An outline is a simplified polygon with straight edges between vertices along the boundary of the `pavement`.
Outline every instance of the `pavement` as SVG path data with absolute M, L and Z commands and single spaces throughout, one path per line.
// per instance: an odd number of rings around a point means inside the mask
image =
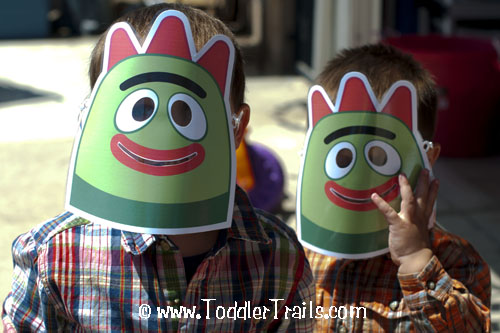
M 74 38 L 70 39 L 46 40 L 0 41 L 0 256 L 0 297 L 2 301 L 9 292 L 12 274 L 11 244 L 18 235 L 27 231 L 35 225 L 58 214 L 63 210 L 67 169 L 79 112 L 79 106 L 89 93 L 87 73 L 90 52 L 95 42 L 95 38 Z M 440 158 L 434 167 L 434 173 L 440 180 L 440 190 L 438 200 L 438 221 L 445 228 L 469 240 L 490 265 L 492 281 L 492 311 L 493 331 L 500 332 L 500 192 L 500 156 L 470 159 Z M 295 193 L 300 160 L 306 129 L 306 97 L 310 82 L 301 76 L 274 76 L 270 77 L 248 77 L 246 101 L 252 106 L 251 122 L 247 138 L 249 142 L 259 142 L 271 148 L 281 160 L 286 175 L 283 211 L 288 224 L 294 227 Z

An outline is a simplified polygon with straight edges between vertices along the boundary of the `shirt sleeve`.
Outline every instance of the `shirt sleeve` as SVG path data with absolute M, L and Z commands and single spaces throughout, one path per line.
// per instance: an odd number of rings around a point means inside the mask
M 314 316 L 315 312 L 315 285 L 313 275 L 307 260 L 305 260 L 305 268 L 303 276 L 299 282 L 296 294 L 292 303 L 291 307 L 297 306 L 305 310 L 304 315 L 299 318 L 292 318 L 291 327 L 286 331 L 303 332 L 312 332 L 314 327 L 315 320 Z M 313 316 L 310 316 L 312 312 Z
M 55 309 L 47 302 L 47 298 L 42 289 L 37 265 L 38 259 L 37 250 L 35 241 L 29 232 L 20 236 L 15 240 L 12 247 L 13 263 L 14 264 L 12 286 L 11 290 L 3 304 L 2 319 L 4 331 L 9 332 L 21 331 L 25 332 L 38 331 L 47 331 L 52 325 L 46 325 L 50 317 L 55 318 Z
M 421 272 L 416 274 L 402 274 L 398 276 L 405 300 L 410 310 L 410 317 L 417 331 L 434 332 L 452 331 L 459 332 L 489 332 L 491 323 L 490 318 L 490 309 L 491 287 L 489 267 L 474 251 L 474 255 L 468 255 L 457 261 L 446 271 L 435 254 Z

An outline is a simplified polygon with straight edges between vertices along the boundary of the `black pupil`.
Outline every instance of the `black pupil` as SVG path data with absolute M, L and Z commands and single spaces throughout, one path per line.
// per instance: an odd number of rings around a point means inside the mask
M 182 126 L 186 126 L 191 122 L 192 116 L 192 112 L 188 104 L 183 101 L 179 100 L 179 101 L 174 102 L 171 108 L 171 113 L 172 119 L 177 125 Z
M 135 121 L 137 121 L 141 122 L 146 120 L 150 118 L 153 113 L 155 109 L 155 105 L 154 101 L 150 98 L 148 97 L 144 97 L 137 101 L 134 105 L 132 111 L 132 116 Z
M 370 160 L 374 165 L 381 166 L 385 165 L 387 161 L 387 155 L 385 151 L 385 150 L 380 147 L 376 146 L 374 146 L 370 148 L 368 152 L 368 156 Z
M 343 148 L 337 153 L 336 160 L 337 165 L 341 168 L 345 168 L 345 167 L 349 166 L 353 158 L 353 154 L 352 151 L 346 148 Z

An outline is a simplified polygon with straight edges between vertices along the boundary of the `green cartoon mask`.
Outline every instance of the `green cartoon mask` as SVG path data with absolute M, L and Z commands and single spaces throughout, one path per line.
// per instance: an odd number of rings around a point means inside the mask
M 107 34 L 102 71 L 91 95 L 91 103 L 75 142 L 69 173 L 66 204 L 67 209 L 93 221 L 124 230 L 148 233 L 177 234 L 199 232 L 229 227 L 232 221 L 235 181 L 235 160 L 233 135 L 230 117 L 229 96 L 233 66 L 234 48 L 228 37 L 220 35 L 214 36 L 197 54 L 187 18 L 180 12 L 169 10 L 158 15 L 142 47 L 129 25 L 123 22 L 115 24 Z
M 309 127 L 306 139 L 305 153 L 298 182 L 297 209 L 297 218 L 299 238 L 305 246 L 323 254 L 344 258 L 367 258 L 388 252 L 388 224 L 369 198 L 376 191 L 398 212 L 400 208 L 398 174 L 405 172 L 413 188 L 423 167 L 429 168 L 421 136 L 417 129 L 417 113 L 415 88 L 408 81 L 398 81 L 388 90 L 380 104 L 375 97 L 366 77 L 362 73 L 352 72 L 345 75 L 339 87 L 335 108 L 321 86 L 311 87 L 308 100 L 309 116 Z

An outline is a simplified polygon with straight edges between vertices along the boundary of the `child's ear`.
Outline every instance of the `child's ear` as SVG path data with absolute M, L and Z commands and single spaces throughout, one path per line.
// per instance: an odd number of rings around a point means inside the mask
M 441 149 L 441 145 L 438 143 L 433 143 L 433 147 L 429 149 L 426 153 L 431 167 L 434 166 L 434 165 L 438 158 L 440 154 Z
M 250 107 L 248 104 L 244 103 L 240 105 L 240 107 L 235 112 L 234 114 L 240 119 L 237 127 L 234 128 L 235 149 L 239 149 L 238 148 L 240 144 L 243 139 L 246 128 L 249 122 L 250 116 Z

